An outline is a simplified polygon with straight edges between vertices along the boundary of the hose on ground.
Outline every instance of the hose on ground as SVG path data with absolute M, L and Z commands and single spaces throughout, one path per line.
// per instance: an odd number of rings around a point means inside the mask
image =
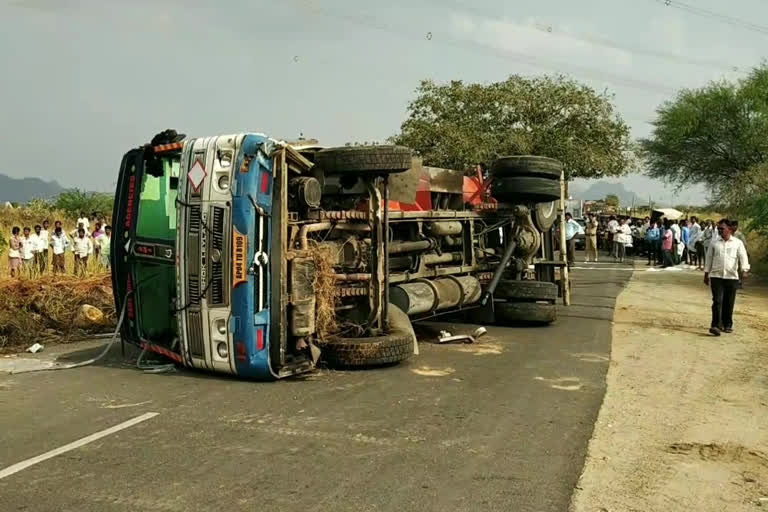
M 102 359 L 109 351 L 114 344 L 120 337 L 119 335 L 121 326 L 123 321 L 128 301 L 126 296 L 115 330 L 113 333 L 110 341 L 100 354 L 94 358 L 82 362 L 53 366 L 47 368 L 25 369 L 10 372 L 10 374 L 16 374 L 60 370 L 70 369 L 82 367 L 90 365 Z

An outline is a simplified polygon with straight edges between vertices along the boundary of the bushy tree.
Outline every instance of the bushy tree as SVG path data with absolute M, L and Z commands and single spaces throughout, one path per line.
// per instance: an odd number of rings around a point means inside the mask
M 610 194 L 605 197 L 604 201 L 607 206 L 618 207 L 620 206 L 620 199 L 618 195 L 612 194 Z
M 514 75 L 504 81 L 484 84 L 455 81 L 441 85 L 430 80 L 422 81 L 416 92 L 416 98 L 410 103 L 408 119 L 401 125 L 401 133 L 391 138 L 392 142 L 409 146 L 421 154 L 426 165 L 460 169 L 479 163 L 488 164 L 501 155 L 532 154 L 557 158 L 564 163 L 568 177 L 593 177 L 622 175 L 633 169 L 633 153 L 628 127 L 616 111 L 612 96 L 605 92 L 599 93 L 588 86 L 562 76 L 546 76 L 531 78 Z
M 702 88 L 680 91 L 675 98 L 664 103 L 658 108 L 652 136 L 640 142 L 650 175 L 681 186 L 703 183 L 710 188 L 717 203 L 729 205 L 732 209 L 748 208 L 750 202 L 768 192 L 768 73 L 768 65 L 764 64 L 752 71 L 750 75 L 736 82 L 724 81 L 714 82 Z
M 93 212 L 97 212 L 107 216 L 111 216 L 114 200 L 114 195 L 104 193 L 88 192 L 78 189 L 73 189 L 62 193 L 58 196 L 55 202 L 55 207 L 66 212 L 70 216 L 77 217 L 81 211 L 85 212 L 89 215 Z

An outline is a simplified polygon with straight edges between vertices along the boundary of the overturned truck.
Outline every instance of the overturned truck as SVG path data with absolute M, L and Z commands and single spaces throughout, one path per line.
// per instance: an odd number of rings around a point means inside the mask
M 113 214 L 114 240 L 111 256 L 115 302 L 124 315 L 122 339 L 190 367 L 262 379 L 278 378 L 313 370 L 320 360 L 337 367 L 373 366 L 403 361 L 414 352 L 411 322 L 449 313 L 486 324 L 553 323 L 558 291 L 552 234 L 561 195 L 561 163 L 547 158 L 527 156 L 500 157 L 488 171 L 463 172 L 424 166 L 408 148 L 397 146 L 362 146 L 323 148 L 301 141 L 292 145 L 254 133 L 190 139 L 169 130 L 123 156 Z

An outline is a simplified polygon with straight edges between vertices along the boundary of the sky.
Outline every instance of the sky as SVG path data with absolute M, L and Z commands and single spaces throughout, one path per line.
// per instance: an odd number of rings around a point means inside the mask
M 518 74 L 564 73 L 615 95 L 615 104 L 636 137 L 649 136 L 655 108 L 682 88 L 698 87 L 719 78 L 737 79 L 767 56 L 768 30 L 747 28 L 665 4 L 664 0 L 438 0 L 373 2 L 366 0 L 230 0 L 222 3 L 193 0 L 0 0 L 0 146 L 3 152 L 0 172 L 15 177 L 34 176 L 100 192 L 113 189 L 121 155 L 167 127 L 195 136 L 254 131 L 280 138 L 312 137 L 327 145 L 383 140 L 398 131 L 419 81 L 428 78 L 442 82 L 455 79 L 486 83 Z M 673 190 L 640 174 L 618 179 L 641 196 L 675 204 L 704 202 L 706 193 L 700 185 Z M 712 0 L 696 0 L 694 6 L 744 20 L 768 20 L 768 0 L 742 0 L 726 4 Z

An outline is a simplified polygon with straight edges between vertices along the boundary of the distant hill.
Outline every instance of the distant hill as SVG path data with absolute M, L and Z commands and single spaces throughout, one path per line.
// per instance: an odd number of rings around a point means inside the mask
M 23 203 L 36 198 L 41 198 L 48 199 L 56 196 L 65 190 L 61 185 L 54 181 L 50 182 L 44 181 L 38 178 L 13 178 L 0 173 L 0 204 L 6 201 Z
M 608 195 L 612 194 L 618 196 L 622 207 L 631 206 L 635 195 L 633 192 L 627 190 L 622 183 L 611 183 L 602 181 L 589 184 L 585 189 L 577 188 L 571 188 L 571 195 L 574 199 L 589 200 L 596 200 L 603 199 Z M 642 198 L 636 196 L 635 201 L 637 203 L 642 202 Z

